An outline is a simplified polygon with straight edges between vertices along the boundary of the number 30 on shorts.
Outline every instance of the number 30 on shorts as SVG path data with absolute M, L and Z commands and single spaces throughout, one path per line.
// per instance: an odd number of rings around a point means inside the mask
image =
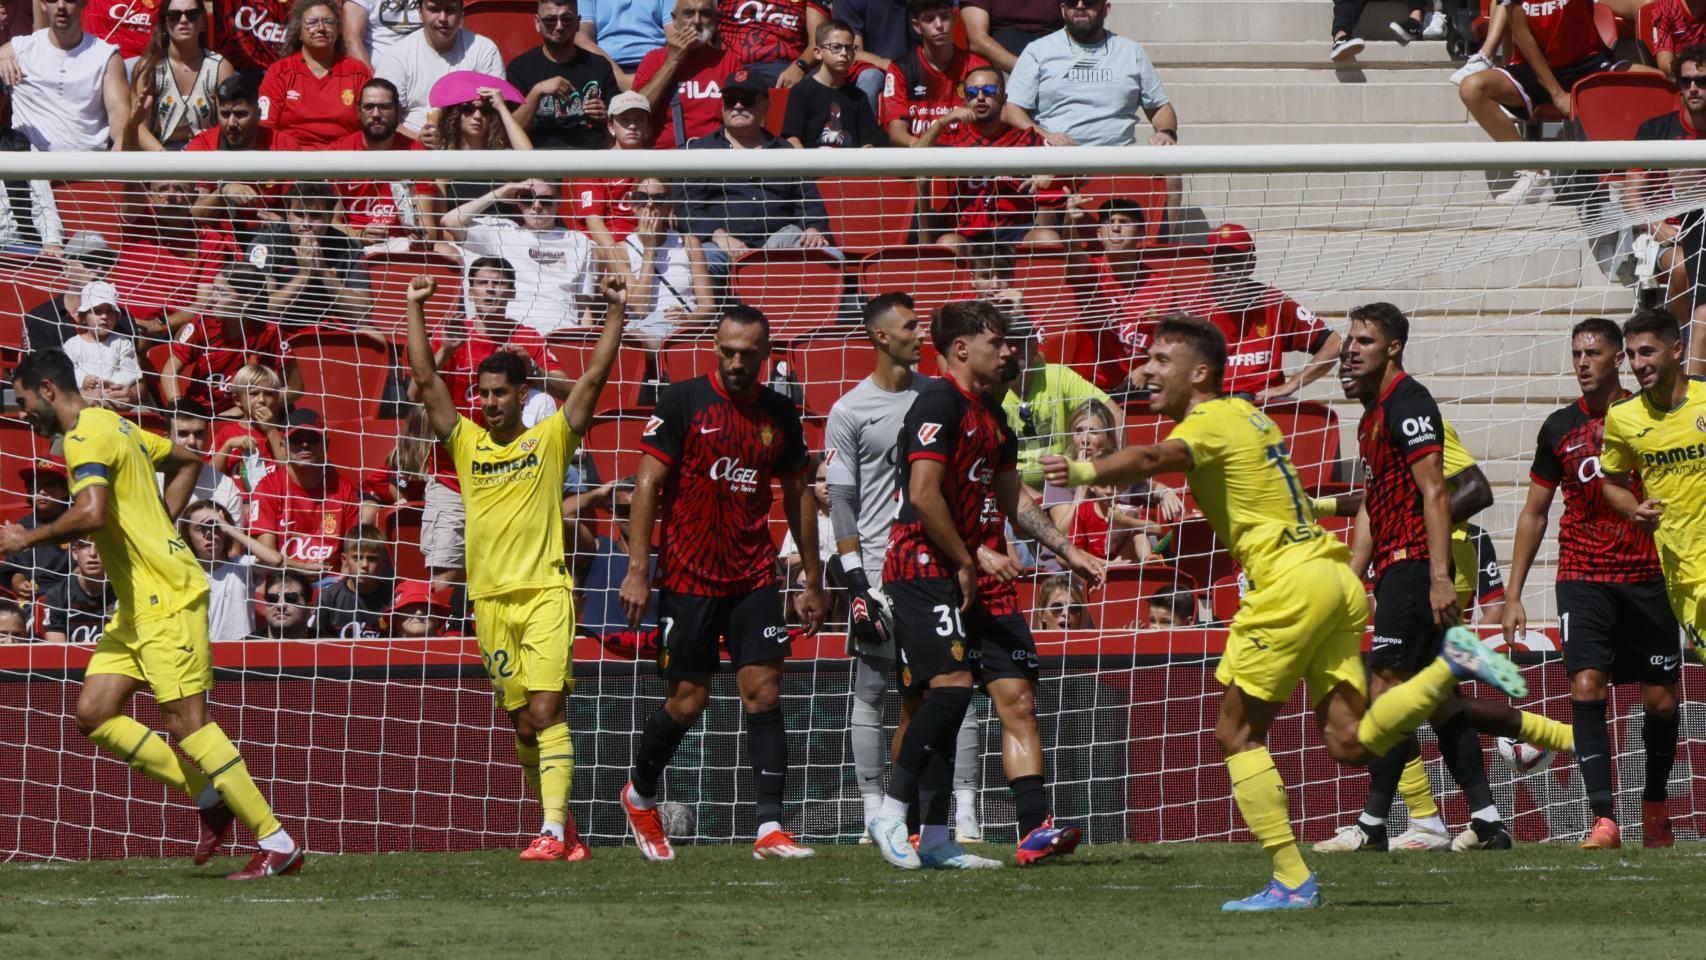
M 938 623 L 935 629 L 936 635 L 944 637 L 964 636 L 964 631 L 960 613 L 957 607 L 945 605 L 934 605 L 932 611 L 938 616 Z

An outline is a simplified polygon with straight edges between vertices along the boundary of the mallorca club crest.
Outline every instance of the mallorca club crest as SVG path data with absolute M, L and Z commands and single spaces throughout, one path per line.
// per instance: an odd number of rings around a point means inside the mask
M 955 661 L 963 661 L 965 657 L 965 649 L 963 641 L 956 639 L 951 642 L 950 651 Z
M 774 437 L 774 431 L 770 424 L 766 424 L 761 427 L 760 434 L 760 439 L 763 446 L 767 448 L 772 444 Z
M 348 88 L 341 91 L 340 98 L 344 106 L 353 106 L 355 99 L 355 90 Z
M 327 512 L 323 514 L 323 531 L 325 535 L 332 536 L 337 536 L 339 532 L 339 519 L 337 514 L 332 512 Z

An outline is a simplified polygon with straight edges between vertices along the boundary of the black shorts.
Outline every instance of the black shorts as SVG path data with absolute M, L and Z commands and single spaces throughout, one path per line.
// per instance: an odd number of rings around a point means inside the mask
M 1030 630 L 1020 615 L 992 616 L 978 603 L 963 617 L 959 609 L 960 595 L 957 583 L 944 577 L 885 582 L 884 590 L 891 601 L 898 644 L 898 686 L 903 697 L 917 698 L 928 688 L 928 681 L 936 676 L 969 669 L 980 684 L 1013 676 L 1035 681 L 1039 672 L 1039 662 Z
M 1679 629 L 1662 578 L 1637 583 L 1557 582 L 1556 589 L 1564 662 L 1570 675 L 1587 668 L 1607 672 L 1611 683 L 1675 684 L 1679 681 L 1682 652 Z
M 1530 64 L 1525 63 L 1495 68 L 1514 84 L 1525 102 L 1524 107 L 1509 107 L 1504 108 L 1520 119 L 1529 119 L 1537 107 L 1551 104 L 1551 98 L 1536 76 Z M 1620 62 L 1607 51 L 1564 66 L 1551 68 L 1556 81 L 1567 91 L 1573 88 L 1574 84 L 1585 77 L 1594 73 L 1613 69 Z
M 1425 560 L 1406 560 L 1392 564 L 1381 575 L 1375 586 L 1375 607 L 1370 667 L 1415 672 L 1429 664 L 1440 652 L 1444 631 L 1434 624 L 1429 597 L 1429 563 Z
M 985 687 L 992 681 L 1007 678 L 1018 678 L 1036 682 L 1040 665 L 1031 631 L 1023 617 L 1018 614 L 992 615 L 980 604 L 974 604 L 970 619 L 971 658 L 977 678 Z
M 665 680 L 698 679 L 715 674 L 719 667 L 719 639 L 723 642 L 735 669 L 763 661 L 780 660 L 789 655 L 791 642 L 783 611 L 780 591 L 774 584 L 740 596 L 714 597 L 658 591 L 659 659 L 660 673 Z

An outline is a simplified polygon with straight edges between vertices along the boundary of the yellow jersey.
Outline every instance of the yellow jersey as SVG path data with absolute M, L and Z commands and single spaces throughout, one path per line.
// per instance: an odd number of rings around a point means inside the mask
M 106 523 L 92 535 L 119 608 L 135 622 L 172 616 L 209 592 L 207 577 L 165 510 L 157 480 L 158 467 L 172 451 L 172 443 L 105 409 L 87 406 L 64 438 L 64 454 L 73 498 L 84 489 L 102 485 L 110 489 Z
M 1442 419 L 1444 436 L 1442 446 L 1442 456 L 1443 476 L 1448 481 L 1477 464 L 1462 443 L 1454 426 L 1447 420 Z M 1468 531 L 1469 524 L 1467 520 L 1454 524 L 1452 528 L 1452 537 L 1454 541 L 1467 542 L 1469 538 Z
M 1684 400 L 1675 409 L 1658 409 L 1643 392 L 1613 403 L 1606 415 L 1600 466 L 1605 475 L 1639 472 L 1646 498 L 1660 500 L 1665 509 L 1654 538 L 1667 575 L 1683 560 L 1695 566 L 1706 562 L 1706 378 L 1690 378 Z
M 552 414 L 504 445 L 494 440 L 486 429 L 461 416 L 445 443 L 453 458 L 466 510 L 465 540 L 469 598 L 478 600 L 514 591 L 572 584 L 565 558 L 562 510 L 563 485 L 569 464 L 580 440 L 560 412 Z
M 1224 396 L 1198 403 L 1167 437 L 1185 443 L 1193 462 L 1187 474 L 1189 489 L 1220 541 L 1227 546 L 1253 584 L 1264 586 L 1291 567 L 1316 558 L 1329 558 L 1348 563 L 1349 549 L 1316 522 L 1309 501 L 1291 461 L 1283 435 L 1270 419 L 1244 399 Z

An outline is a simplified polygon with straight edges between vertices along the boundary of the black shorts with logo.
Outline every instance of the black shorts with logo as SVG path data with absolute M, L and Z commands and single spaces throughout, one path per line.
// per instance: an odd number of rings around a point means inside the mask
M 898 645 L 898 686 L 903 697 L 920 697 L 934 676 L 969 670 L 980 683 L 1008 677 L 1021 677 L 1035 681 L 1040 668 L 1031 632 L 1020 615 L 991 616 L 980 603 L 963 616 L 960 610 L 960 592 L 954 580 L 935 577 L 886 582 L 883 587 L 891 602 Z
M 716 597 L 658 591 L 659 659 L 660 674 L 665 680 L 698 679 L 717 673 L 719 666 L 719 640 L 725 645 L 734 669 L 760 662 L 786 658 L 791 650 L 791 641 L 784 615 L 780 590 L 773 584 L 743 595 Z
M 1680 633 L 1662 578 L 1632 583 L 1605 583 L 1581 581 L 1559 581 L 1556 588 L 1564 661 L 1569 674 L 1590 668 L 1607 673 L 1611 683 L 1675 684 L 1679 681 L 1682 656 Z
M 1429 562 L 1425 559 L 1399 561 L 1389 566 L 1381 575 L 1375 586 L 1375 609 L 1370 664 L 1374 668 L 1416 672 L 1427 666 L 1440 653 L 1444 631 L 1434 624 L 1429 597 Z

